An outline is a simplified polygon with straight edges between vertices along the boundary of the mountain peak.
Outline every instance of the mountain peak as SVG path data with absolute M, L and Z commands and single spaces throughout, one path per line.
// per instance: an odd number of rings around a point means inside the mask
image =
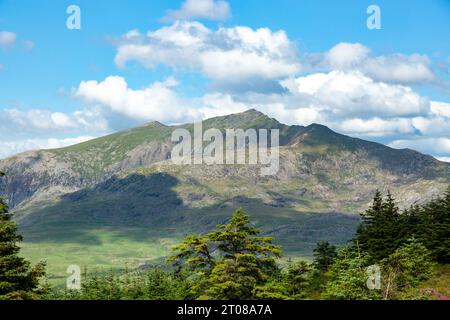
M 328 127 L 324 125 L 316 123 L 313 123 L 309 125 L 306 128 L 312 131 L 316 131 L 326 133 L 331 133 L 335 134 L 337 133 Z
M 253 108 L 252 108 L 247 110 L 241 113 L 243 114 L 247 114 L 254 115 L 263 116 L 267 117 L 268 116 L 263 113 Z
M 243 112 L 221 116 L 216 117 L 208 119 L 203 122 L 205 128 L 216 128 L 220 129 L 233 128 L 240 128 L 245 129 L 252 128 L 256 129 L 261 128 L 265 128 L 269 129 L 276 128 L 280 128 L 284 126 L 279 122 L 275 119 L 271 118 L 263 113 L 254 109 L 250 109 Z
M 141 126 L 146 127 L 167 127 L 166 125 L 158 121 L 153 121 L 146 123 L 143 125 Z

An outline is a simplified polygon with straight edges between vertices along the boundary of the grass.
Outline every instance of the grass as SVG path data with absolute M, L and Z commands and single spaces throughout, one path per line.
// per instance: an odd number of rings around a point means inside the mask
M 102 174 L 106 168 L 125 159 L 130 151 L 139 146 L 148 143 L 160 143 L 169 139 L 173 129 L 156 123 L 150 123 L 150 124 L 142 126 L 129 130 L 113 134 L 64 148 L 48 150 L 58 156 L 60 160 L 71 163 L 73 168 L 84 177 L 90 178 L 94 178 Z
M 24 236 L 25 241 L 22 245 L 22 254 L 34 263 L 46 259 L 50 283 L 59 285 L 63 284 L 67 276 L 66 271 L 68 266 L 74 264 L 89 270 L 119 270 L 125 268 L 133 269 L 141 265 L 149 265 L 160 262 L 169 254 L 172 246 L 180 242 L 185 235 L 192 233 L 205 233 L 215 228 L 217 224 L 226 222 L 237 205 L 233 207 L 228 206 L 209 208 L 183 208 L 184 212 L 168 213 L 162 217 L 156 217 L 150 221 L 142 222 L 142 225 L 122 223 L 101 216 L 95 221 L 83 217 L 78 220 L 68 216 L 63 220 L 53 220 L 53 214 L 67 215 L 67 213 L 49 210 L 49 215 L 31 225 L 22 226 L 19 230 Z M 332 214 L 306 214 L 286 208 L 274 208 L 265 206 L 253 200 L 239 205 L 247 212 L 256 227 L 263 230 L 263 235 L 273 237 L 276 244 L 283 245 L 284 259 L 299 257 L 309 259 L 317 241 L 324 240 L 343 245 L 352 235 L 358 220 L 354 217 Z
M 95 229 L 88 232 L 97 239 L 97 243 L 69 242 L 26 242 L 22 243 L 21 254 L 34 263 L 44 260 L 47 264 L 47 275 L 51 284 L 60 285 L 64 283 L 67 276 L 66 272 L 68 265 L 78 265 L 81 269 L 94 270 L 120 270 L 126 268 L 133 269 L 146 264 L 150 264 L 158 262 L 169 253 L 172 246 L 179 242 L 180 239 L 175 237 L 155 237 L 153 240 L 141 241 L 124 237 L 122 233 L 118 233 L 111 230 L 103 229 Z M 145 233 L 145 230 L 130 230 L 132 232 Z M 151 239 L 151 235 L 145 234 L 141 235 Z
M 441 294 L 450 297 L 450 264 L 444 265 L 437 265 L 434 276 L 430 279 L 421 285 L 420 288 L 423 290 L 430 289 L 428 288 L 434 289 Z

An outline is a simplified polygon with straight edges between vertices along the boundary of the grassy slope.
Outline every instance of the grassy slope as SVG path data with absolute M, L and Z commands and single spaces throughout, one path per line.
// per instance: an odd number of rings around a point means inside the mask
M 429 289 L 433 289 L 450 299 L 450 265 L 437 265 L 434 276 L 429 280 L 424 283 L 420 286 L 421 291 L 429 291 Z
M 141 145 L 153 141 L 158 142 L 162 142 L 170 139 L 170 135 L 173 129 L 170 127 L 162 125 L 156 122 L 153 122 L 146 125 L 129 130 L 112 134 L 107 136 L 64 148 L 49 150 L 58 156 L 61 161 L 66 161 L 73 164 L 73 168 L 83 176 L 87 178 L 96 177 L 100 177 L 106 168 L 125 159 L 129 152 Z

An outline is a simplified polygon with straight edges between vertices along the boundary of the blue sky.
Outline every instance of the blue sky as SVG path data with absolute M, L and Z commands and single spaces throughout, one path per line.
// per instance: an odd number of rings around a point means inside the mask
M 213 0 L 127 1 L 0 0 L 0 118 L 0 158 L 31 149 L 62 146 L 155 120 L 170 123 L 185 122 L 240 111 L 254 107 L 286 123 L 306 125 L 312 122 L 320 122 L 340 132 L 401 148 L 408 147 L 448 160 L 450 154 L 450 0 L 384 1 L 345 0 L 341 1 L 260 0 L 232 1 Z M 381 11 L 381 30 L 368 30 L 366 8 L 372 4 L 378 5 Z M 68 5 L 77 5 L 81 11 L 81 30 L 69 30 L 66 26 Z

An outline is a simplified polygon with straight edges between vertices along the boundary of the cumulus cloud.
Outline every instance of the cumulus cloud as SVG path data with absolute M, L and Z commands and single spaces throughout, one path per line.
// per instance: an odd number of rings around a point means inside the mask
M 381 137 L 389 135 L 400 134 L 412 134 L 416 133 L 416 129 L 412 123 L 412 120 L 407 118 L 382 119 L 378 117 L 375 117 L 371 119 L 359 119 L 361 118 L 346 119 L 336 125 L 337 129 L 342 132 L 349 134 L 353 134 L 376 137 Z
M 7 49 L 5 48 L 10 48 L 15 42 L 17 37 L 15 33 L 14 32 L 6 31 L 0 31 L 0 48 Z
M 76 126 L 74 122 L 65 114 L 58 112 L 51 112 L 47 110 L 37 109 L 26 111 L 21 111 L 17 109 L 7 109 L 3 111 L 6 113 L 7 119 L 16 125 L 22 127 L 34 128 L 40 130 L 52 130 L 63 127 L 67 128 L 68 127 L 72 128 Z
M 169 78 L 162 82 L 156 82 L 144 88 L 135 90 L 130 88 L 124 78 L 117 76 L 110 76 L 100 82 L 94 80 L 81 82 L 79 86 L 74 92 L 75 97 L 80 98 L 89 103 L 94 104 L 98 104 L 109 109 L 110 111 L 122 114 L 134 119 L 145 120 L 153 120 L 174 122 L 191 119 L 195 116 L 196 111 L 186 107 L 173 88 L 177 85 L 177 81 L 173 78 Z
M 284 86 L 294 94 L 300 97 L 304 100 L 321 106 L 322 110 L 325 109 L 339 117 L 352 117 L 357 116 L 363 118 L 370 118 L 374 116 L 381 115 L 385 117 L 407 116 L 418 115 L 428 112 L 429 108 L 429 104 L 428 100 L 415 93 L 411 88 L 400 85 L 387 84 L 382 82 L 377 82 L 358 71 L 334 71 L 327 73 L 319 73 L 288 80 L 282 82 Z
M 226 115 L 232 113 L 237 113 L 245 111 L 250 108 L 247 103 L 235 101 L 232 96 L 228 94 L 218 93 L 211 93 L 203 96 L 198 102 L 201 106 L 199 110 L 202 119 L 205 119 L 220 116 Z
M 388 144 L 392 147 L 397 148 L 409 148 L 417 150 L 426 150 L 430 153 L 437 156 L 445 156 L 450 154 L 450 138 L 441 137 L 439 138 L 426 138 L 402 140 L 396 140 Z
M 111 132 L 108 122 L 99 111 L 96 107 L 79 110 L 71 113 L 55 112 L 45 109 L 33 109 L 24 111 L 13 108 L 0 110 L 0 117 L 2 120 L 0 127 L 0 158 L 8 157 L 17 153 L 29 150 L 57 148 L 79 143 Z
M 343 69 L 355 67 L 362 63 L 368 57 L 370 50 L 366 47 L 361 44 L 357 43 L 339 43 L 328 51 L 325 55 L 325 61 L 333 68 L 339 69 Z
M 273 31 L 267 28 L 252 29 L 244 26 L 227 28 L 223 27 L 213 30 L 198 22 L 190 21 L 177 21 L 171 25 L 142 34 L 137 30 L 131 30 L 116 41 L 117 50 L 115 60 L 118 67 L 124 67 L 128 62 L 135 61 L 150 69 L 161 64 L 177 70 L 194 70 L 214 81 L 221 88 L 246 88 L 252 91 L 268 91 L 268 88 L 276 88 L 267 84 L 267 79 L 273 83 L 279 80 L 297 76 L 307 70 L 313 73 L 319 70 L 351 72 L 359 72 L 375 81 L 402 85 L 431 83 L 436 80 L 429 58 L 425 55 L 416 54 L 406 55 L 395 53 L 396 54 L 374 56 L 369 48 L 359 43 L 339 43 L 323 54 L 304 55 L 302 60 L 295 45 L 283 30 Z
M 218 21 L 223 21 L 228 19 L 231 15 L 231 11 L 228 2 L 220 0 L 186 0 L 181 6 L 180 10 L 169 10 L 166 15 L 162 20 L 163 21 L 191 20 L 194 19 L 204 19 Z
M 166 65 L 174 69 L 183 69 L 196 71 L 220 84 L 238 83 L 242 86 L 247 82 L 261 79 L 276 80 L 294 75 L 300 71 L 300 64 L 298 58 L 297 50 L 284 31 L 278 31 L 274 32 L 267 28 L 253 29 L 246 27 L 220 28 L 214 31 L 197 22 L 188 22 L 184 21 L 141 35 L 138 31 L 133 30 L 124 35 L 119 42 L 115 59 L 117 65 L 122 68 L 130 61 L 136 61 L 148 68 L 152 68 L 160 64 Z
M 321 64 L 334 70 L 357 70 L 377 81 L 391 82 L 407 84 L 431 82 L 435 80 L 435 76 L 430 66 L 430 61 L 428 57 L 424 55 L 414 54 L 410 55 L 394 54 L 390 55 L 372 56 L 370 53 L 370 49 L 359 43 L 347 43 L 343 42 L 338 44 L 325 53 Z
M 64 132 L 69 132 L 75 130 L 81 130 L 99 132 L 104 132 L 108 130 L 108 125 L 105 119 L 102 118 L 98 111 L 93 109 L 87 110 L 80 110 L 69 114 L 61 112 L 52 112 L 46 109 L 34 109 L 23 111 L 14 108 L 10 109 L 4 109 L 1 116 L 6 120 L 6 124 L 0 129 L 3 135 L 7 135 L 7 132 L 10 127 L 20 128 L 20 133 Z
M 432 113 L 433 113 L 436 115 L 444 117 L 450 119 L 450 103 L 432 101 L 430 105 Z

